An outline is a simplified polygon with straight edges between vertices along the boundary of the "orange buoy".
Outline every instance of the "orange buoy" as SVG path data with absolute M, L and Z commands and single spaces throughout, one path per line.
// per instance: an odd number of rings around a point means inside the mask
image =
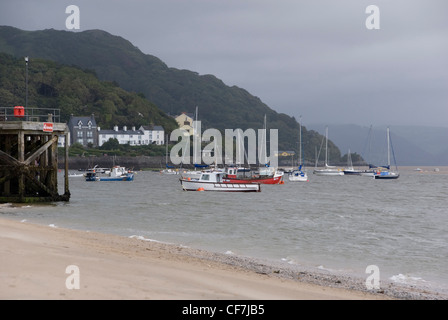
M 191 181 L 191 178 L 189 177 L 186 179 L 189 181 Z
M 198 191 L 204 191 L 204 188 L 201 187 L 196 190 Z

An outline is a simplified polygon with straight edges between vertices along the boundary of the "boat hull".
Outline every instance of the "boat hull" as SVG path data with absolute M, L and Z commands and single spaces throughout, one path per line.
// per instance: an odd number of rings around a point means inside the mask
M 132 174 L 133 175 L 129 175 L 122 177 L 113 177 L 115 178 L 109 177 L 99 178 L 98 182 L 99 181 L 133 181 L 134 179 L 134 175 Z
M 124 176 L 116 177 L 102 177 L 94 174 L 86 176 L 86 181 L 133 181 L 134 179 L 134 175 L 135 174 L 131 173 Z
M 390 172 L 382 172 L 378 174 L 376 174 L 374 175 L 374 179 L 397 179 L 399 178 L 399 174 Z
M 255 183 L 264 184 L 280 184 L 281 181 L 283 176 L 278 176 L 262 178 L 242 178 L 230 177 L 228 176 L 223 178 L 223 181 L 227 183 L 231 183 L 236 184 L 234 183 L 241 184 Z
M 344 175 L 344 171 L 338 170 L 328 170 L 325 169 L 321 170 L 315 170 L 314 169 L 313 174 L 324 176 L 342 176 Z
M 259 183 L 245 183 L 209 182 L 190 180 L 184 179 L 180 179 L 180 182 L 184 191 L 206 191 L 229 192 L 260 192 L 261 188 Z
M 344 175 L 361 175 L 361 171 L 351 170 L 344 170 L 343 173 L 344 171 Z
M 308 181 L 308 177 L 305 173 L 297 172 L 293 172 L 288 176 L 288 180 L 293 182 L 300 181 L 304 181 L 304 182 Z

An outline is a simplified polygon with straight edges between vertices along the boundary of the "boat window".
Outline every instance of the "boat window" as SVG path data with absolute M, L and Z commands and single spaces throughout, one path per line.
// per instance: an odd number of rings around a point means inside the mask
M 202 176 L 202 180 L 208 180 L 206 181 L 210 180 L 210 176 L 207 174 L 205 174 Z

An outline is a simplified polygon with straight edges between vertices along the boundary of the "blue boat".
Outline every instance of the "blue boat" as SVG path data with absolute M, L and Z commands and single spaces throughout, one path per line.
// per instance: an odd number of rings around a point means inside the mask
M 97 172 L 94 170 L 91 171 L 86 173 L 86 181 L 133 181 L 134 177 L 134 172 L 130 170 L 127 170 L 125 167 L 115 166 L 109 171 L 111 172 L 101 173 Z

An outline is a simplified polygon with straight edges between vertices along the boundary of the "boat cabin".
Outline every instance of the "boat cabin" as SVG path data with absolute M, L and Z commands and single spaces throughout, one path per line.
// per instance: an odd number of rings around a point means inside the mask
M 205 182 L 214 182 L 219 183 L 223 182 L 223 179 L 222 179 L 225 174 L 224 172 L 202 172 L 199 180 Z

